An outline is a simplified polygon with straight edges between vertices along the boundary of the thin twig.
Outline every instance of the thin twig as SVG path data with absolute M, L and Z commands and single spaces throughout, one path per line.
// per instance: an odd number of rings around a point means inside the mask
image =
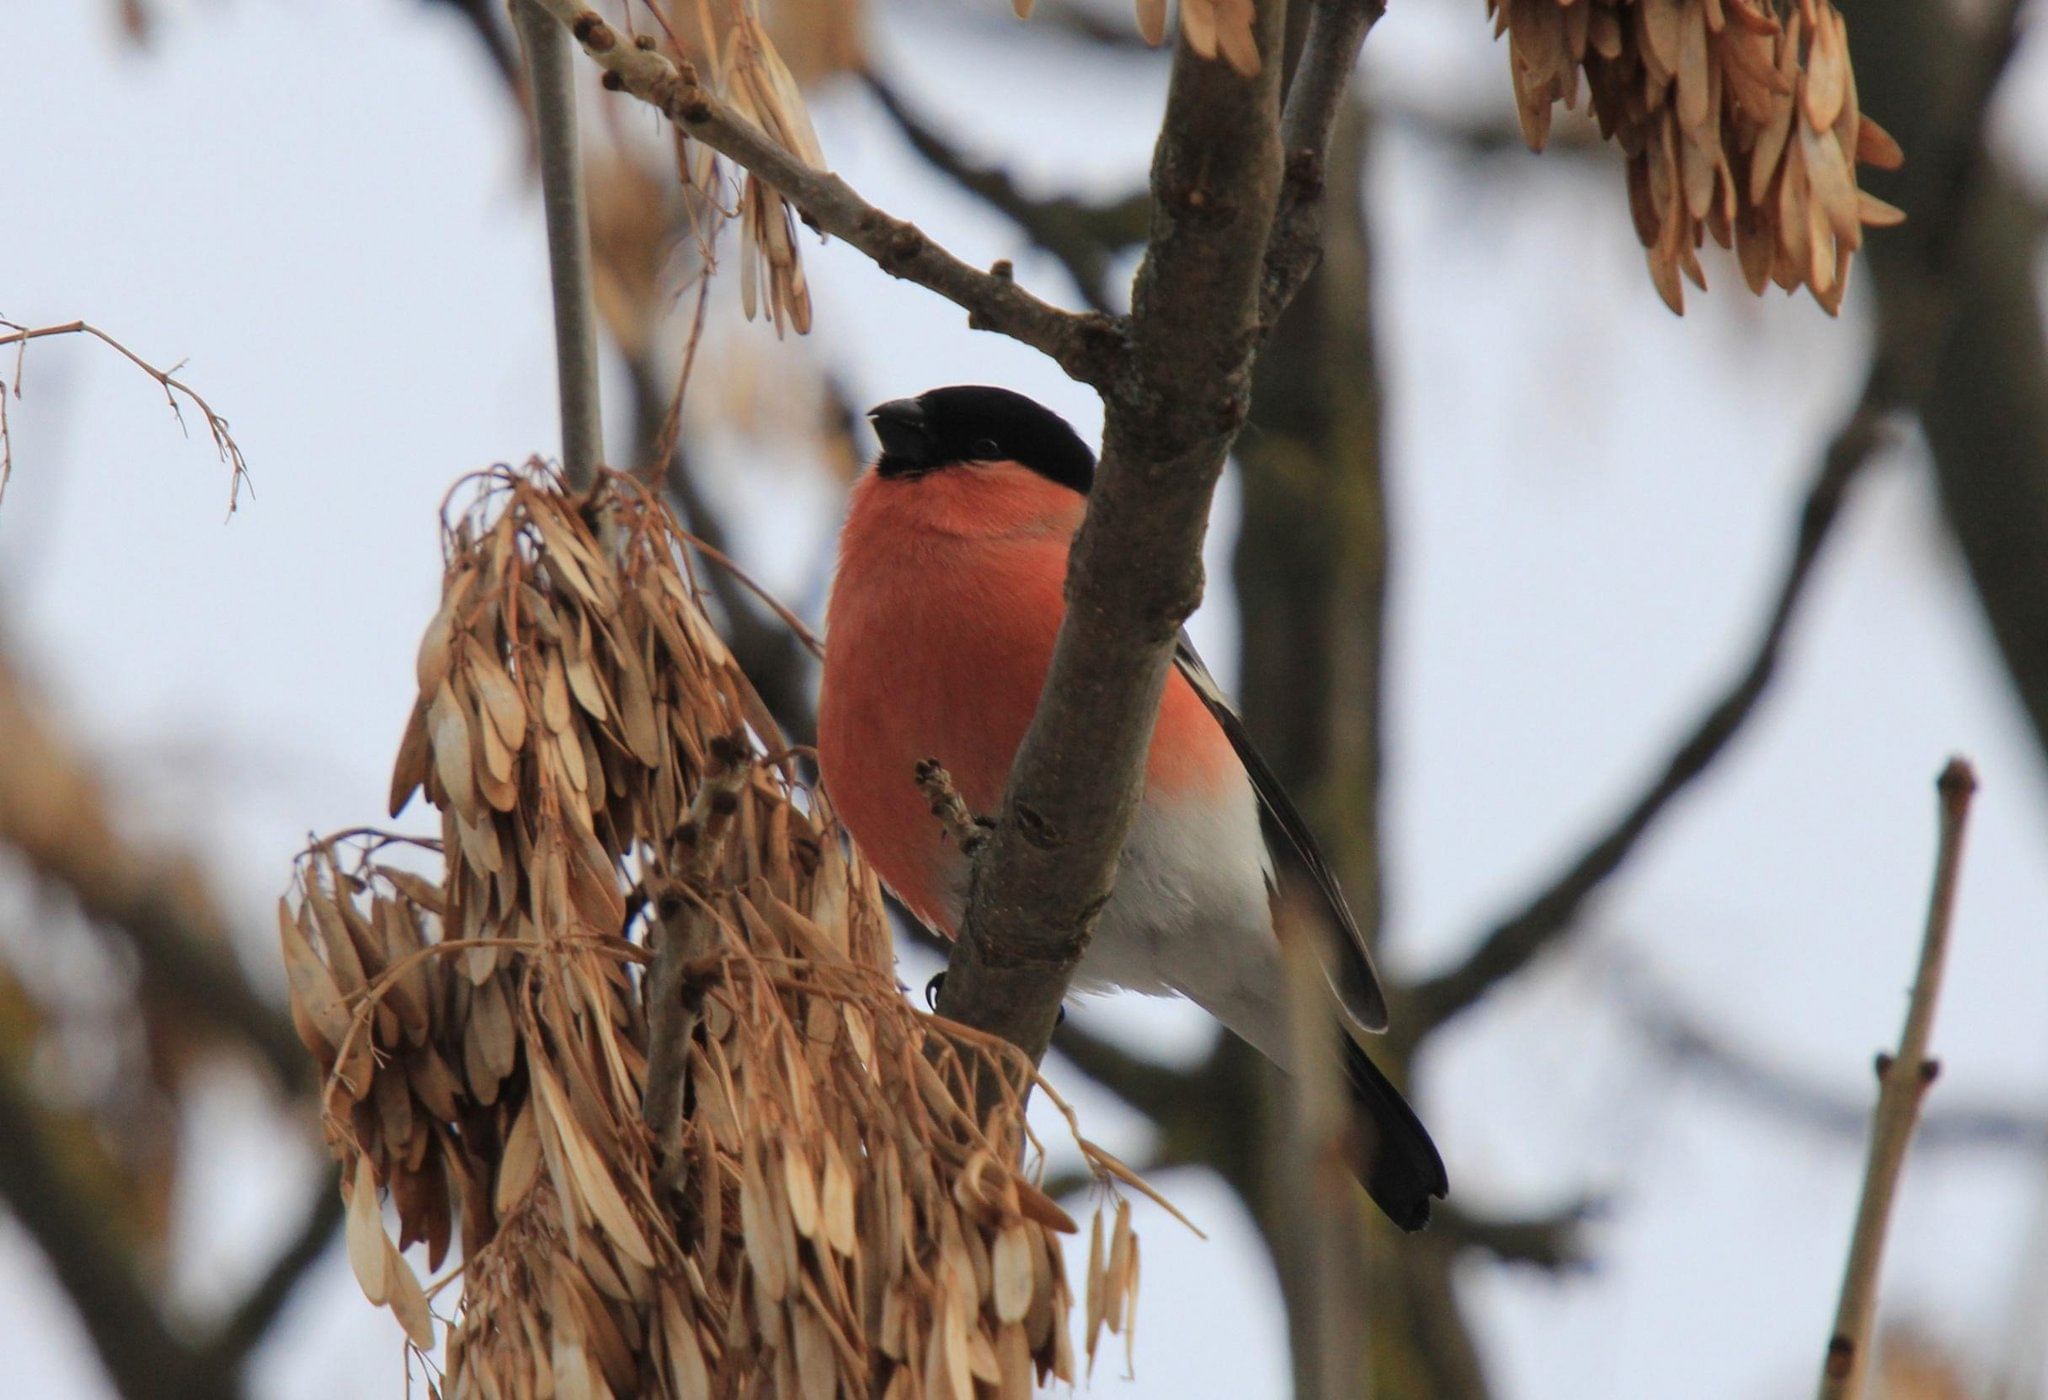
M 743 733 L 715 742 L 688 819 L 678 833 L 678 844 L 687 852 L 682 873 L 654 895 L 658 937 L 645 983 L 649 1054 L 643 1112 L 665 1172 L 672 1174 L 678 1161 L 683 1101 L 683 1083 L 690 1047 L 708 985 L 705 974 L 715 940 L 708 902 L 714 877 L 723 862 L 725 842 L 750 771 Z
M 1469 1008 L 1567 934 L 1584 904 L 1623 863 L 1668 805 L 1702 775 L 1747 722 L 1775 676 L 1785 639 L 1850 486 L 1886 439 L 1885 426 L 1894 402 L 1891 377 L 1877 364 L 1854 411 L 1832 439 L 1802 505 L 1798 527 L 1777 594 L 1747 663 L 1734 681 L 1696 723 L 1649 785 L 1563 873 L 1508 919 L 1495 927 L 1456 965 L 1415 985 L 1395 1031 L 1405 1038 L 1418 1039 Z
M 1024 193 L 1005 169 L 975 163 L 939 130 L 916 115 L 893 86 L 870 69 L 861 74 L 869 90 L 912 147 L 932 167 L 1009 219 L 1038 246 L 1059 261 L 1090 308 L 1107 314 L 1117 311 L 1106 282 L 1112 255 L 1143 240 L 1151 201 L 1150 191 L 1144 189 L 1107 204 L 1086 203 L 1070 197 L 1036 198 Z
M 1874 1114 L 1864 1182 L 1835 1321 L 1818 1390 L 1819 1400 L 1846 1400 L 1860 1393 L 1873 1332 L 1881 1262 L 1894 1197 L 1924 1096 L 1939 1067 L 1927 1052 L 1951 934 L 1968 811 L 1977 784 L 1974 772 L 1965 759 L 1953 758 L 1939 777 L 1940 835 L 1935 874 L 1920 957 L 1896 1055 L 1878 1057 L 1880 1091 Z
M 0 317 L 0 346 L 12 344 L 18 348 L 11 384 L 0 383 L 0 497 L 4 492 L 12 468 L 11 445 L 6 426 L 5 397 L 10 391 L 16 399 L 21 398 L 23 362 L 28 341 L 66 334 L 86 334 L 108 345 L 155 380 L 165 392 L 167 401 L 182 430 L 186 425 L 175 395 L 182 394 L 201 412 L 221 460 L 231 467 L 229 516 L 233 515 L 238 505 L 240 488 L 250 480 L 243 452 L 230 434 L 227 421 L 213 410 L 197 392 L 171 372 L 158 369 L 104 331 L 82 320 L 32 329 Z
M 552 289 L 564 476 L 575 490 L 588 488 L 604 458 L 599 389 L 593 273 L 575 109 L 574 61 L 561 28 L 534 0 L 513 0 L 512 13 L 524 46 L 540 167 Z
M 1097 313 L 1072 313 L 1050 305 L 1017 286 L 1008 274 L 975 269 L 932 241 L 919 229 L 870 205 L 837 176 L 809 166 L 701 84 L 694 68 L 626 38 L 580 0 L 535 0 L 571 30 L 587 54 L 604 68 L 606 86 L 628 93 L 658 108 L 688 136 L 704 143 L 763 180 L 794 205 L 810 225 L 857 248 L 888 274 L 918 283 L 969 311 L 969 326 L 1004 334 L 1049 355 L 1077 380 L 1099 386 L 1108 382 L 1123 360 L 1124 334 L 1117 320 Z
M 1869 1106 L 1864 1100 L 1741 1042 L 1691 1008 L 1636 959 L 1614 965 L 1607 992 L 1616 1009 L 1649 1052 L 1674 1068 L 1728 1094 L 1749 1110 L 1847 1144 L 1863 1145 L 1869 1132 Z M 2033 1157 L 2048 1155 L 2048 1112 L 1995 1101 L 1959 1102 L 1951 1095 L 1923 1115 L 1914 1139 L 1920 1153 L 1981 1154 L 1991 1150 Z

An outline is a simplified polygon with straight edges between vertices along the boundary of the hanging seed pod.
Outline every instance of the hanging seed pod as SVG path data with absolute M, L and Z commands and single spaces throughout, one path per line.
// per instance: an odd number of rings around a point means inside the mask
M 1856 187 L 1858 163 L 1891 170 L 1903 159 L 1894 141 L 1858 107 L 1845 21 L 1830 0 L 1793 0 L 1783 20 L 1775 8 L 1748 0 L 1488 0 L 1498 33 L 1507 34 L 1511 79 L 1525 139 L 1533 151 L 1543 149 L 1555 104 L 1576 108 L 1582 77 L 1599 130 L 1626 154 L 1628 202 L 1655 287 L 1672 311 L 1683 314 L 1682 276 L 1706 287 L 1696 253 L 1707 238 L 1736 251 L 1746 284 L 1756 293 L 1771 279 L 1790 290 L 1804 285 L 1830 315 L 1838 311 L 1863 226 L 1896 223 L 1902 214 Z
M 349 1255 L 368 1298 L 395 1311 L 416 1348 L 435 1341 L 426 1295 L 401 1247 L 423 1241 L 435 1267 L 462 1221 L 461 1297 L 446 1339 L 446 1396 L 576 1393 L 688 1397 L 748 1393 L 764 1379 L 787 1395 L 1028 1396 L 1039 1381 L 1072 1377 L 1071 1296 L 1061 1271 L 1059 1236 L 1076 1228 L 1002 1146 L 1020 1134 L 1014 1097 L 977 1125 L 972 1057 L 1012 1051 L 950 1040 L 900 993 L 877 882 L 845 848 L 827 797 L 804 787 L 763 708 L 701 612 L 672 518 L 627 478 L 606 478 L 597 496 L 571 497 L 542 472 L 500 469 L 471 480 L 467 507 L 447 524 L 444 596 L 420 649 L 420 697 L 397 759 L 394 794 L 423 789 L 444 818 L 440 841 L 356 833 L 314 846 L 279 917 L 295 1026 L 328 1077 L 327 1138 L 346 1168 Z M 636 891 L 668 936 L 696 939 L 685 992 L 699 1008 L 675 1063 L 686 1088 L 673 1162 L 659 1163 L 642 1102 L 654 1054 L 637 966 L 649 958 L 644 928 L 626 924 Z M 1115 1255 L 1090 1272 L 1090 1287 L 1128 1334 L 1135 1250 L 1127 1204 L 1117 1214 Z M 1110 1200 L 1136 1177 L 1084 1141 Z M 396 1244 L 384 1233 L 383 1192 L 399 1220 Z

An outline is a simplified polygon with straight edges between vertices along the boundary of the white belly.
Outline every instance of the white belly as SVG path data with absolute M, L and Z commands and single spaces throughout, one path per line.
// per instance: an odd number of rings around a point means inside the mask
M 1116 888 L 1100 919 L 1076 977 L 1076 990 L 1087 992 L 1119 988 L 1151 995 L 1180 994 L 1196 1002 L 1265 1054 L 1283 1063 L 1286 1044 L 1284 982 L 1273 931 L 1268 878 L 1272 865 L 1261 833 L 1256 799 L 1248 779 L 1242 779 L 1225 801 L 1152 804 L 1143 809 L 1126 849 Z
M 1257 799 L 1248 777 L 1239 774 L 1225 800 L 1147 804 L 1142 810 L 1125 850 L 1117 883 L 1074 978 L 1073 991 L 1082 994 L 1126 990 L 1148 995 L 1185 995 L 1279 1065 L 1288 1063 L 1283 974 L 1275 940 L 1268 883 L 1272 863 L 1261 832 Z M 968 870 L 963 860 L 952 882 L 950 915 L 956 928 L 964 911 Z

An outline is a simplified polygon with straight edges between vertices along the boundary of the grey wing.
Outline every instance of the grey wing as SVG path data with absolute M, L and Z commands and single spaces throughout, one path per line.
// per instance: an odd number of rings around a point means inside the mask
M 1369 950 L 1318 842 L 1272 771 L 1254 747 L 1243 722 L 1223 694 L 1183 630 L 1177 643 L 1175 663 L 1220 725 L 1252 780 L 1266 824 L 1283 836 L 1318 889 L 1340 933 L 1328 949 L 1335 963 L 1325 965 L 1326 976 L 1349 1016 L 1367 1031 L 1385 1031 L 1389 1020 L 1383 989 Z

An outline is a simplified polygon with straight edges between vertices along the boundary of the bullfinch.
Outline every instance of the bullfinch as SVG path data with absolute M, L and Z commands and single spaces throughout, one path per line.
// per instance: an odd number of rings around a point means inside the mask
M 881 405 L 869 413 L 883 452 L 853 488 L 827 611 L 827 643 L 819 711 L 819 757 L 826 787 L 854 840 L 893 892 L 918 917 L 949 938 L 957 932 L 968 896 L 969 860 L 933 816 L 916 777 L 920 760 L 936 758 L 972 812 L 994 814 L 1041 693 L 1063 617 L 1069 550 L 1093 481 L 1095 456 L 1067 422 L 1034 401 L 1002 388 L 957 385 Z M 1113 889 L 1076 975 L 1076 989 L 1184 995 L 1284 1069 L 1290 1058 L 1286 982 L 1274 925 L 1275 865 L 1267 834 L 1289 851 L 1333 924 L 1333 1052 L 1341 1056 L 1355 1107 L 1352 1157 L 1368 1193 L 1398 1226 L 1419 1229 L 1448 1188 L 1443 1163 L 1425 1128 L 1353 1035 L 1386 1028 L 1386 1004 L 1371 955 L 1315 840 L 1183 634 L 1157 717 L 1140 808 Z

